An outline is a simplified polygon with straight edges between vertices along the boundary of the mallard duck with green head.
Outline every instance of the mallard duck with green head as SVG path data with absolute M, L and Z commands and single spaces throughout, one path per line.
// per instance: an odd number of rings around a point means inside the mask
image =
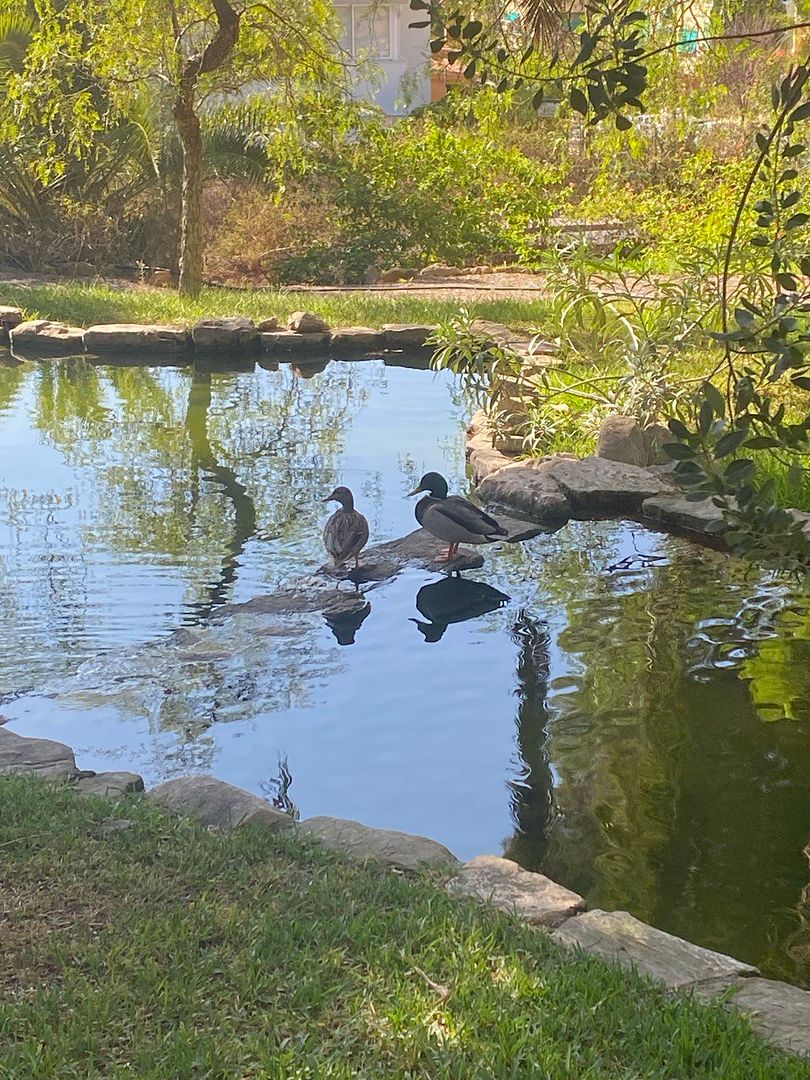
M 466 498 L 455 495 L 448 495 L 448 485 L 444 477 L 435 472 L 427 472 L 409 496 L 424 492 L 428 492 L 415 506 L 416 521 L 428 532 L 449 545 L 443 557 L 447 562 L 455 557 L 460 543 L 475 545 L 492 543 L 509 534 L 496 520 Z
M 336 501 L 340 503 L 340 508 L 327 520 L 323 533 L 324 545 L 336 568 L 354 559 L 355 568 L 359 567 L 359 554 L 369 539 L 369 527 L 366 517 L 354 509 L 354 498 L 352 492 L 346 486 L 337 486 L 324 502 Z

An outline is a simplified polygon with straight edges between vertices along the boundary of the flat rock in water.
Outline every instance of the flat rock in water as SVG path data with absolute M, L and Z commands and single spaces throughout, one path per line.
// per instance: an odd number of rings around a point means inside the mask
M 525 514 L 534 521 L 550 524 L 555 523 L 560 527 L 571 517 L 571 507 L 568 500 L 545 467 L 547 463 L 527 461 L 508 465 L 486 476 L 478 486 L 477 493 L 485 502 L 502 505 Z
M 556 927 L 566 919 L 583 910 L 586 906 L 583 898 L 541 874 L 529 872 L 510 860 L 490 855 L 481 855 L 464 864 L 457 875 L 446 886 L 451 895 L 478 899 L 508 913 L 516 915 L 532 924 Z
M 10 331 L 11 347 L 16 353 L 40 356 L 78 355 L 84 353 L 84 330 L 48 320 L 33 320 L 21 323 Z
M 669 493 L 673 490 L 670 483 L 644 468 L 595 457 L 582 459 L 554 458 L 538 465 L 556 484 L 571 506 L 571 516 L 584 518 L 621 513 L 638 513 L 646 499 Z
M 258 796 L 211 776 L 190 776 L 166 781 L 148 792 L 147 797 L 166 809 L 175 813 L 196 818 L 205 826 L 229 829 L 248 823 L 258 822 L 272 828 L 289 828 L 294 823 L 289 816 L 276 810 Z
M 705 533 L 709 525 L 722 521 L 722 511 L 715 506 L 710 498 L 702 501 L 689 501 L 684 496 L 676 494 L 668 494 L 646 499 L 642 504 L 641 511 L 643 516 L 651 522 L 670 527 L 682 529 L 698 533 Z
M 416 870 L 426 866 L 444 865 L 458 863 L 456 857 L 443 845 L 434 840 L 421 836 L 392 830 L 372 828 L 355 821 L 322 816 L 305 820 L 298 825 L 298 832 L 315 838 L 327 846 L 360 860 L 375 859 L 408 870 Z
M 563 944 L 580 948 L 589 953 L 613 960 L 625 967 L 634 968 L 640 973 L 662 981 L 670 988 L 684 988 L 709 979 L 758 974 L 757 969 L 728 956 L 706 949 L 647 925 L 624 911 L 610 912 L 595 909 L 568 921 L 554 932 L 554 937 Z
M 40 776 L 65 777 L 74 777 L 77 772 L 74 754 L 71 748 L 64 744 L 52 740 L 22 737 L 0 726 L 0 775 L 33 774 Z
M 455 559 L 447 561 L 440 558 L 442 552 L 447 549 L 447 545 L 434 537 L 424 529 L 419 528 L 403 537 L 370 548 L 360 557 L 366 562 L 380 561 L 391 563 L 397 570 L 409 566 L 416 566 L 433 571 L 440 570 L 450 571 L 478 569 L 484 565 L 483 556 L 468 549 L 460 549 Z
M 735 1008 L 747 1016 L 754 1030 L 765 1040 L 781 1049 L 810 1057 L 810 991 L 785 983 L 756 977 L 752 978 L 722 979 L 696 987 L 695 992 L 702 1000 L 714 997 L 730 989 L 734 991 L 728 1002 L 728 1007 Z
M 140 775 L 124 771 L 96 773 L 92 776 L 84 776 L 77 780 L 72 789 L 77 793 L 85 796 L 94 795 L 116 797 L 127 794 L 144 792 L 144 782 Z
M 240 351 L 249 351 L 259 347 L 259 332 L 252 320 L 246 317 L 227 317 L 199 321 L 192 329 L 191 336 L 196 349 L 213 351 L 230 349 Z

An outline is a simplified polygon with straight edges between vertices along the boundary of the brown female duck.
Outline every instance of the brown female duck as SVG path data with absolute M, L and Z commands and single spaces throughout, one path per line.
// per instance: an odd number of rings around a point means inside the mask
M 327 520 L 323 533 L 324 544 L 336 567 L 342 566 L 353 558 L 356 569 L 359 564 L 359 554 L 369 539 L 369 529 L 367 519 L 360 513 L 354 509 L 354 500 L 352 492 L 346 486 L 338 486 L 323 502 L 338 501 L 342 506 Z

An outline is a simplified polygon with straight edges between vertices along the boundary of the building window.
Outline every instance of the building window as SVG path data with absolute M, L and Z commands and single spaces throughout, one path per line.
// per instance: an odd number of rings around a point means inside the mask
M 392 10 L 389 6 L 377 4 L 369 5 L 352 5 L 338 5 L 336 10 L 342 26 L 342 46 L 353 56 L 367 55 L 377 59 L 391 59 L 395 57 L 394 27 L 393 23 Z

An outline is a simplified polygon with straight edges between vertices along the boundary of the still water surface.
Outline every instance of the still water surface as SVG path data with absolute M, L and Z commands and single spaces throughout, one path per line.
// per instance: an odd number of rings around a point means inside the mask
M 86 768 L 132 767 L 151 782 L 191 770 L 205 770 L 271 798 L 280 783 L 303 817 L 324 813 L 435 836 L 464 858 L 486 851 L 505 854 L 585 894 L 592 907 L 625 908 L 655 925 L 761 965 L 770 975 L 810 985 L 810 873 L 803 849 L 810 839 L 810 609 L 783 585 L 752 574 L 731 559 L 626 522 L 572 523 L 554 535 L 487 551 L 485 569 L 468 577 L 502 596 L 412 570 L 366 593 L 371 611 L 346 648 L 317 616 L 216 619 L 219 606 L 263 594 L 321 564 L 322 497 L 338 482 L 348 483 L 370 520 L 373 543 L 411 530 L 413 507 L 403 496 L 423 470 L 438 467 L 458 490 L 464 486 L 464 408 L 448 376 L 372 363 L 331 365 L 306 379 L 289 367 L 236 374 L 162 368 L 90 367 L 79 362 L 0 367 L 0 656 L 0 707 L 13 730 L 68 741 Z M 197 644 L 179 652 L 168 635 L 186 626 Z

